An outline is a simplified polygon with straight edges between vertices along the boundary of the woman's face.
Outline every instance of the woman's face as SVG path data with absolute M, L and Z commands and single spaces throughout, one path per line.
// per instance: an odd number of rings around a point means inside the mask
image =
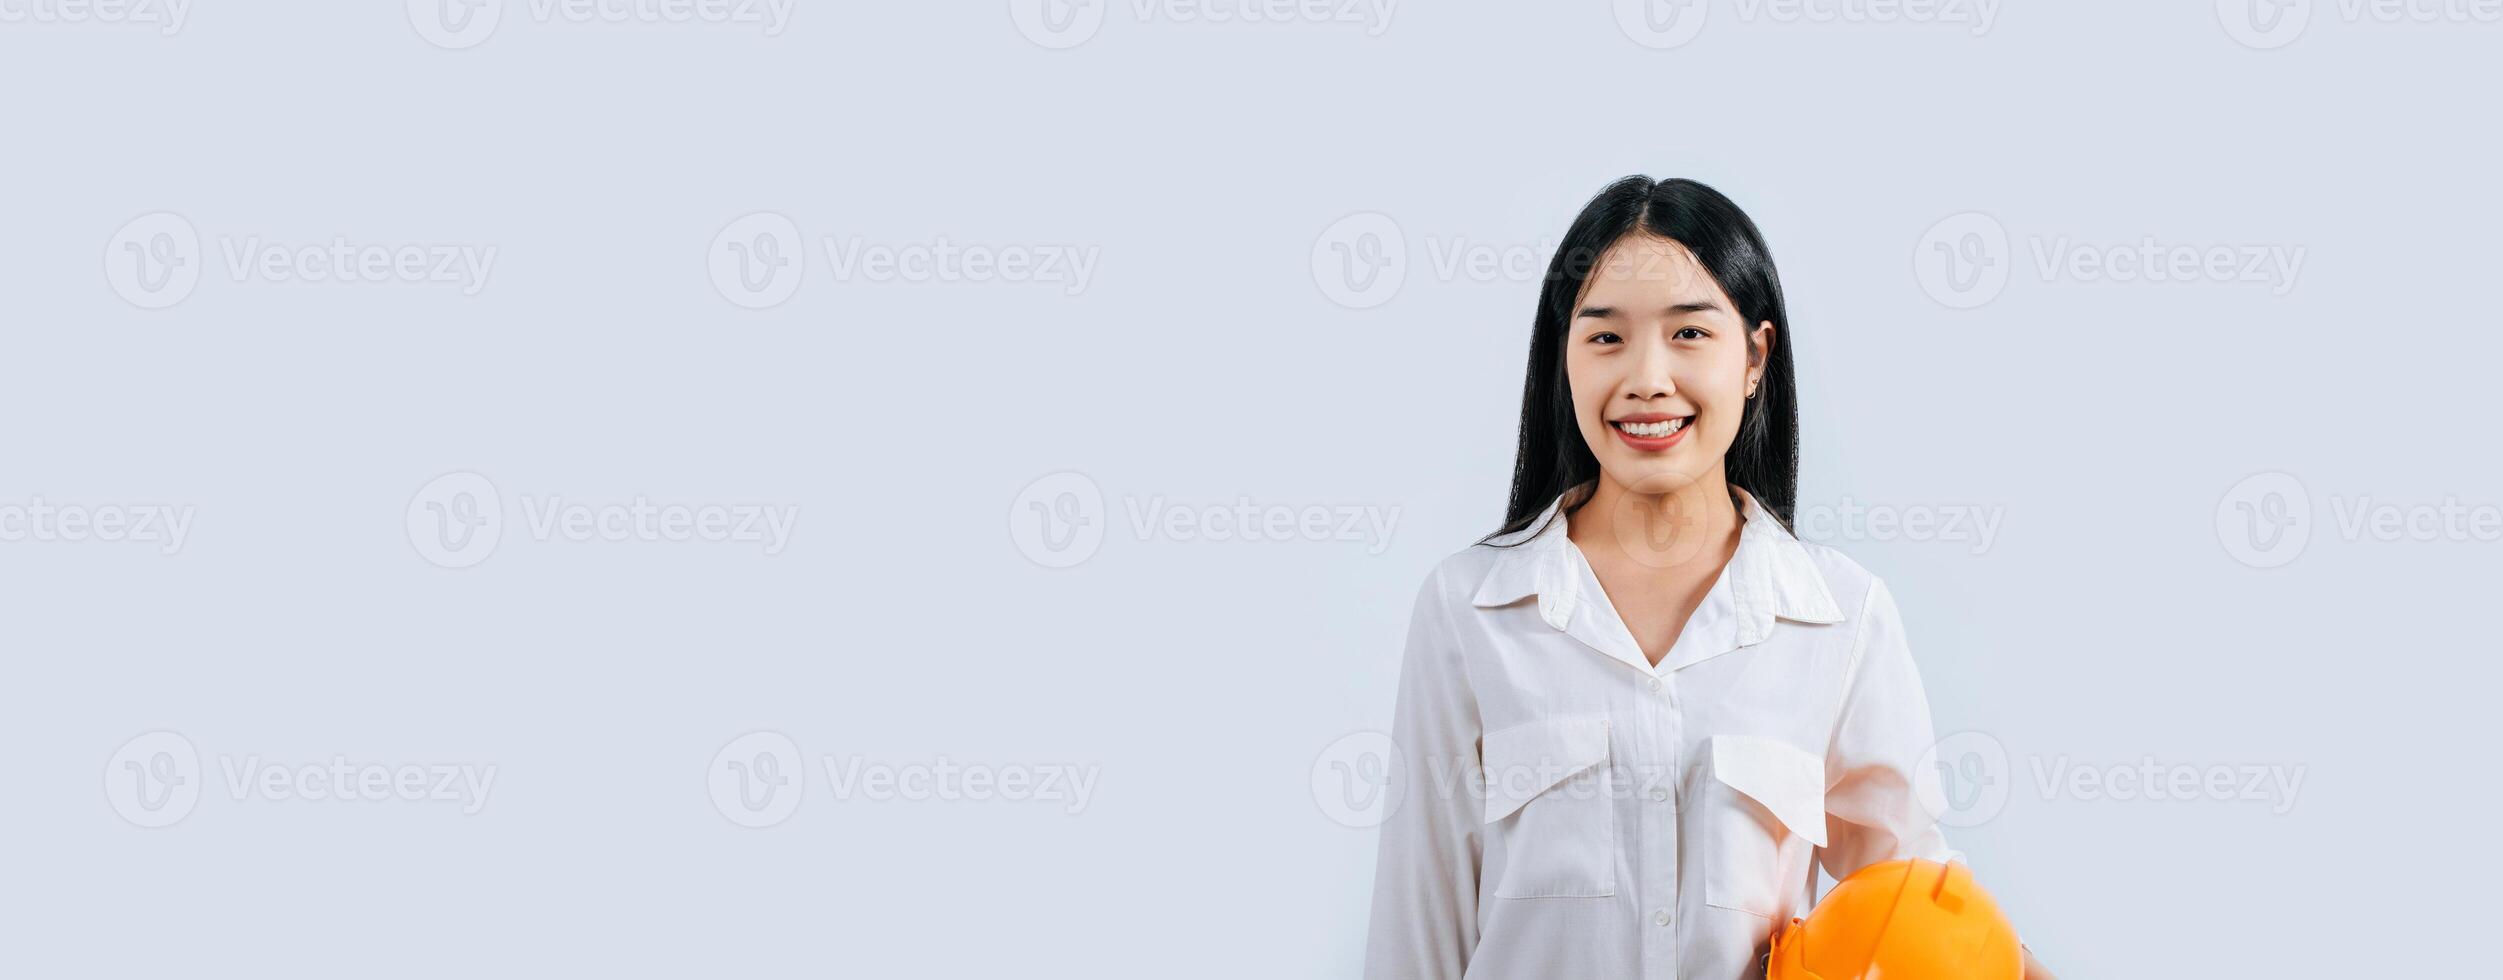
M 1593 269 L 1567 327 L 1566 372 L 1580 430 L 1609 481 L 1637 494 L 1681 491 L 1701 479 L 1718 476 L 1765 360 L 1751 354 L 1749 332 L 1733 303 L 1683 244 L 1638 232 L 1612 245 Z M 1769 351 L 1774 329 L 1768 320 L 1753 328 L 1756 351 Z

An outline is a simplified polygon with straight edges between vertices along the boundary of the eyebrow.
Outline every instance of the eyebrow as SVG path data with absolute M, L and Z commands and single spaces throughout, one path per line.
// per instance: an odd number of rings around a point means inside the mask
M 1706 312 L 1719 312 L 1723 310 L 1718 304 L 1708 301 L 1693 301 L 1671 305 L 1663 311 L 1672 316 L 1691 313 Z M 1583 307 L 1575 314 L 1575 318 L 1593 317 L 1598 318 L 1607 318 L 1615 315 L 1618 311 L 1616 307 L 1592 305 Z

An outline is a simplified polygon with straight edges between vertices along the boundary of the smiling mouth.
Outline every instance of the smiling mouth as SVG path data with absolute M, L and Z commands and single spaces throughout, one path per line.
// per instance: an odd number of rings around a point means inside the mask
M 1647 440 L 1666 439 L 1682 431 L 1692 421 L 1693 415 L 1665 419 L 1640 421 L 1616 420 L 1608 424 L 1630 437 Z

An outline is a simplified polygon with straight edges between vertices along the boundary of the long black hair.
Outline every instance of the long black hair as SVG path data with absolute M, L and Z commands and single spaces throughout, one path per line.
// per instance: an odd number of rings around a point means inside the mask
M 1689 250 L 1735 305 L 1753 346 L 1754 327 L 1769 320 L 1775 329 L 1756 397 L 1746 401 L 1737 435 L 1724 460 L 1727 482 L 1748 492 L 1787 527 L 1792 519 L 1797 487 L 1797 398 L 1790 350 L 1793 336 L 1772 256 L 1753 221 L 1727 197 L 1698 181 L 1629 176 L 1612 183 L 1587 204 L 1567 231 L 1547 271 L 1535 315 L 1524 389 L 1516 462 L 1504 525 L 1487 542 L 1526 530 L 1559 495 L 1598 477 L 1600 466 L 1578 427 L 1565 367 L 1566 330 L 1587 279 L 1607 249 L 1636 231 L 1675 241 Z M 1566 501 L 1566 512 L 1586 501 Z

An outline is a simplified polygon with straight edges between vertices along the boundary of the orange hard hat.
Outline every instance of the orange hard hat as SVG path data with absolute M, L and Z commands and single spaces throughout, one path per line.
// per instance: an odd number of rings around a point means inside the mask
M 1921 860 L 1899 860 L 1872 865 L 1853 874 L 1832 888 L 1805 919 L 1794 918 L 1772 939 L 1767 980 L 2021 980 L 2024 959 L 2014 929 L 1990 896 L 1977 885 L 1963 862 L 1944 864 Z

